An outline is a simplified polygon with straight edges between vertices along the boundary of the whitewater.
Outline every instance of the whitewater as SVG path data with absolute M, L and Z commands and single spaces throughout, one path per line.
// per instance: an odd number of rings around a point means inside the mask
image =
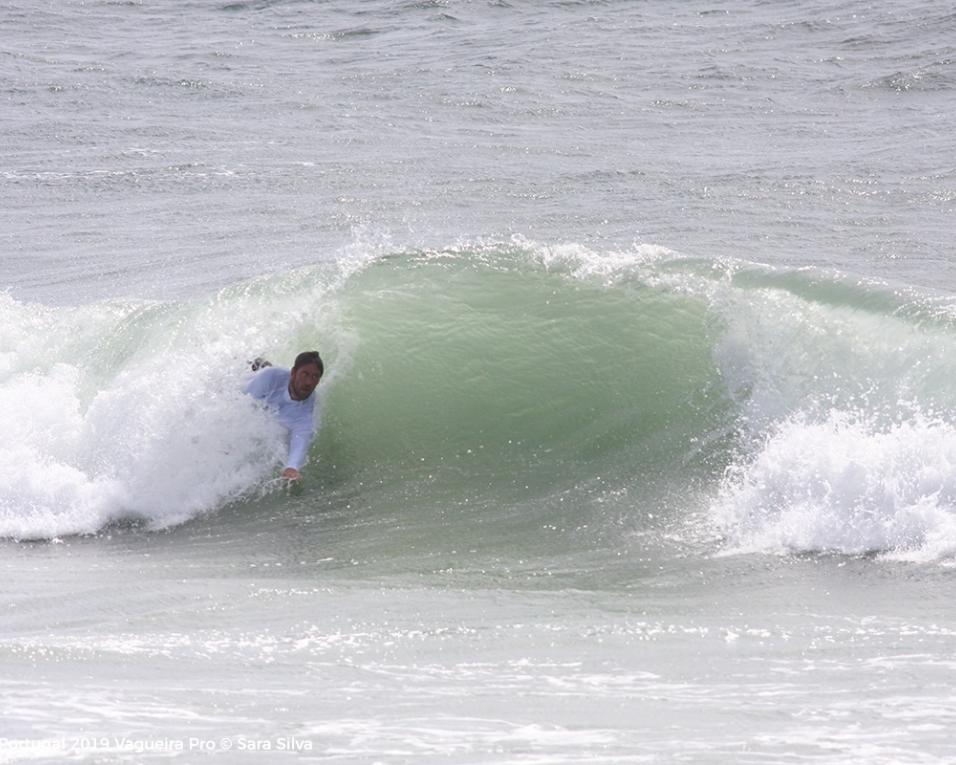
M 956 533 L 956 183 L 949 119 L 956 105 L 956 16 L 943 4 L 710 3 L 186 2 L 171 7 L 100 0 L 47 5 L 15 1 L 0 9 L 0 197 L 0 700 L 0 762 L 304 761 L 347 763 L 941 763 L 953 760 Z M 259 355 L 281 366 L 314 347 L 328 370 L 317 391 L 317 430 L 300 494 L 278 482 L 287 434 L 242 391 Z

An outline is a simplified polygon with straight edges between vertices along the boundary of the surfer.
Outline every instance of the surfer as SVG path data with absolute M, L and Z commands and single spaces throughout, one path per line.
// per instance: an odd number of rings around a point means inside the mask
M 290 433 L 289 451 L 282 477 L 294 481 L 300 478 L 299 470 L 305 461 L 314 433 L 313 413 L 315 400 L 314 391 L 324 373 L 324 365 L 317 351 L 306 351 L 297 355 L 291 369 L 273 366 L 263 359 L 257 358 L 253 365 L 256 374 L 245 388 L 245 392 L 258 400 L 265 402 L 269 409 L 274 411 L 278 420 Z

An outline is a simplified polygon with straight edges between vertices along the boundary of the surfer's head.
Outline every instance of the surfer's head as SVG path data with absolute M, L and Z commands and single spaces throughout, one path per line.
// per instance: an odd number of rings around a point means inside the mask
M 289 392 L 294 400 L 305 400 L 310 396 L 319 382 L 324 372 L 324 365 L 317 351 L 308 351 L 299 354 L 295 359 L 290 375 Z

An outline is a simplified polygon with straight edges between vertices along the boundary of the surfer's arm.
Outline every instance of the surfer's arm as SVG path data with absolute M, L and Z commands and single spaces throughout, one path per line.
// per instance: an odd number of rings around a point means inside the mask
M 297 473 L 306 460 L 308 450 L 313 438 L 314 430 L 310 417 L 308 422 L 297 424 L 290 432 L 290 440 L 288 456 L 285 467 L 286 471 L 293 470 Z

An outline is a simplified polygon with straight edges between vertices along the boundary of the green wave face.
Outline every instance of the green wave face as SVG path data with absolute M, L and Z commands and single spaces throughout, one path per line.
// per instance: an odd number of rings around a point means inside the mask
M 686 544 L 708 539 L 737 549 L 936 552 L 948 550 L 956 487 L 944 465 L 949 459 L 956 385 L 952 305 L 944 300 L 814 271 L 778 272 L 761 266 L 642 254 L 616 260 L 582 253 L 557 258 L 533 248 L 502 247 L 385 257 L 353 276 L 339 293 L 336 336 L 355 340 L 340 378 L 327 391 L 327 418 L 319 443 L 322 476 L 397 519 L 390 543 L 412 547 L 423 538 L 478 538 L 491 549 L 513 548 L 519 557 L 541 549 L 540 529 L 589 529 L 582 543 L 620 551 L 620 540 L 650 534 L 658 550 L 674 538 Z M 582 542 L 580 535 L 562 537 L 569 550 Z
M 620 482 L 651 482 L 689 462 L 700 467 L 700 437 L 714 429 L 724 411 L 704 301 L 635 283 L 611 289 L 590 279 L 583 281 L 508 252 L 463 254 L 385 258 L 352 279 L 340 298 L 340 322 L 357 339 L 347 374 L 330 390 L 319 452 L 339 469 L 384 481 L 429 481 L 441 485 L 441 494 L 491 493 L 503 500 L 563 490 L 600 477 Z

